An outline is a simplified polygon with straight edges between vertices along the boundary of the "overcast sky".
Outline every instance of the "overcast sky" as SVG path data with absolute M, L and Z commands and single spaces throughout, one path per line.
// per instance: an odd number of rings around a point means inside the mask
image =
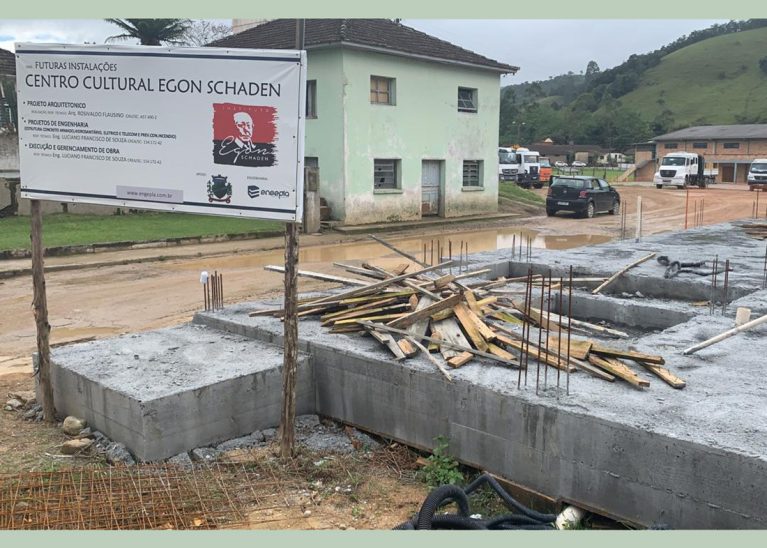
M 571 71 L 576 73 L 583 71 L 590 60 L 595 60 L 603 70 L 624 62 L 631 53 L 645 53 L 658 48 L 694 30 L 703 29 L 723 20 L 448 20 L 414 20 L 404 19 L 403 23 L 427 33 L 496 60 L 521 67 L 516 76 L 504 78 L 503 84 L 539 80 Z M 103 43 L 107 37 L 119 33 L 119 29 L 101 20 L 0 20 L 0 48 L 12 50 L 14 42 Z

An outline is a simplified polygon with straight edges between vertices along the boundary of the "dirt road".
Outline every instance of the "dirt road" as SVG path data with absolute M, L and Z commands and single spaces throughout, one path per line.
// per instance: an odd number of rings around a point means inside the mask
M 263 271 L 264 264 L 283 264 L 282 239 L 271 239 L 199 245 L 173 249 L 149 249 L 47 259 L 46 265 L 80 263 L 107 263 L 112 265 L 50 273 L 46 276 L 52 343 L 59 343 L 92 336 L 104 337 L 174 325 L 189 320 L 203 303 L 198 273 L 203 270 L 224 272 L 225 302 L 234 302 L 281 295 L 283 282 L 281 274 Z M 534 247 L 560 248 L 599 243 L 619 236 L 620 216 L 601 215 L 593 219 L 578 219 L 562 214 L 550 219 L 543 215 L 492 224 L 457 225 L 448 232 L 445 228 L 415 229 L 385 237 L 421 258 L 426 245 L 427 262 L 431 260 L 431 244 L 438 241 L 446 249 L 452 241 L 454 258 L 459 254 L 459 241 L 467 245 L 470 253 L 509 247 L 522 236 L 532 236 Z M 31 307 L 31 279 L 26 276 L 0 280 L 0 374 L 30 371 L 30 354 L 35 350 L 35 330 Z M 335 261 L 356 264 L 367 261 L 383 266 L 401 263 L 402 259 L 377 243 L 332 233 L 302 238 L 299 269 L 350 276 L 331 264 Z M 643 198 L 643 234 L 684 229 L 685 191 L 657 190 L 649 184 L 618 186 L 628 214 L 629 235 L 633 236 L 637 195 Z M 712 224 L 750 216 L 756 194 L 729 185 L 718 185 L 710 189 L 690 191 L 688 220 L 693 227 L 693 211 L 704 208 L 703 224 Z M 331 286 L 322 282 L 300 279 L 299 291 L 309 291 Z M 28 261 L 15 261 L 0 268 L 21 268 L 29 265 Z M 115 264 L 131 260 L 148 260 L 137 264 Z M 761 211 L 767 206 L 765 199 L 759 202 Z

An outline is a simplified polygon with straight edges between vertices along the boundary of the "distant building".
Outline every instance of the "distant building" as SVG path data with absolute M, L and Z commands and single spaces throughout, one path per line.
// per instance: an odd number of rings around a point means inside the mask
M 497 144 L 499 124 L 500 75 L 517 72 L 517 67 L 506 65 L 387 19 L 306 19 L 305 24 L 305 46 L 308 58 L 305 165 L 319 167 L 320 194 L 330 207 L 332 218 L 348 225 L 419 219 L 429 214 L 449 217 L 497 212 L 498 178 Z M 293 49 L 295 42 L 295 20 L 275 19 L 209 44 L 229 48 Z
M 718 169 L 717 182 L 734 183 L 746 183 L 749 164 L 755 159 L 767 157 L 767 124 L 745 124 L 739 125 L 695 126 L 656 137 L 650 142 L 654 144 L 654 159 L 656 165 L 664 155 L 673 152 L 694 152 L 704 156 L 707 168 Z
M 549 158 L 552 164 L 558 161 L 564 162 L 569 164 L 575 161 L 581 161 L 589 165 L 595 165 L 600 157 L 609 151 L 598 145 L 586 144 L 581 145 L 569 144 L 554 144 L 549 142 L 550 138 L 542 142 L 535 143 L 529 146 L 530 150 L 538 151 L 541 155 Z

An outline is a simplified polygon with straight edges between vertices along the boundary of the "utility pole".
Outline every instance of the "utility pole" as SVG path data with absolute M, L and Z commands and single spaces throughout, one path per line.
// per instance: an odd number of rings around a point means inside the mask
M 295 425 L 297 358 L 298 337 L 297 320 L 297 273 L 299 242 L 297 222 L 287 222 L 285 232 L 285 267 L 284 284 L 285 288 L 284 303 L 285 316 L 284 321 L 283 399 L 280 426 L 280 456 L 284 459 L 292 458 L 295 453 Z M 304 43 L 305 19 L 296 19 L 296 25 L 295 46 L 296 50 L 303 50 Z M 303 195 L 296 198 L 303 199 Z

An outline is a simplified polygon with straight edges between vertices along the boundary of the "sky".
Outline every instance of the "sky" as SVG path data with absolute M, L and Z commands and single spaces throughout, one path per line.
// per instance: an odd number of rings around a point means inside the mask
M 584 71 L 588 62 L 593 59 L 603 70 L 618 65 L 634 53 L 645 53 L 656 49 L 694 30 L 702 29 L 726 20 L 571 20 L 439 20 L 418 20 L 404 19 L 402 23 L 485 56 L 521 68 L 516 75 L 503 77 L 502 85 L 546 79 L 570 71 L 577 73 Z M 0 20 L 0 48 L 13 50 L 13 42 L 103 43 L 107 37 L 119 33 L 117 27 L 101 20 Z M 227 23 L 231 20 L 218 20 Z

